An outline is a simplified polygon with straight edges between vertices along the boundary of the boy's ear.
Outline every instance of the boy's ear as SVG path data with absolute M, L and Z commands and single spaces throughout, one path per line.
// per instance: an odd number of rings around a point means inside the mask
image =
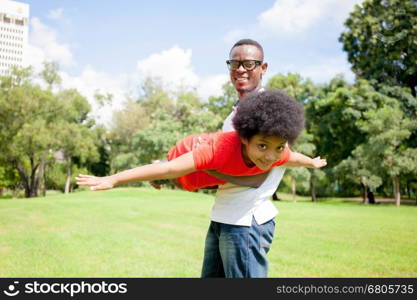
M 248 146 L 249 142 L 249 140 L 245 138 L 241 137 L 240 136 L 241 143 L 246 146 Z

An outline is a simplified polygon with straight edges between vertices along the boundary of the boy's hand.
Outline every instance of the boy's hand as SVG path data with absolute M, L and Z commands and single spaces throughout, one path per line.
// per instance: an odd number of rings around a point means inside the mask
M 327 165 L 327 163 L 326 159 L 319 158 L 321 157 L 319 156 L 312 159 L 312 164 L 313 168 L 321 168 Z
M 102 177 L 98 177 L 90 175 L 86 175 L 80 174 L 79 176 L 75 178 L 76 180 L 76 184 L 80 186 L 90 186 L 90 190 L 94 191 L 99 190 L 105 190 L 113 188 L 115 184 L 113 180 L 112 180 L 110 176 Z

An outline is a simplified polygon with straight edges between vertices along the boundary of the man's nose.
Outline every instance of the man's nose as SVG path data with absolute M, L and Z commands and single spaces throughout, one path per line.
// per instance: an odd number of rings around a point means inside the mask
M 242 73 L 242 72 L 246 72 L 246 70 L 243 65 L 244 64 L 240 64 L 238 68 L 235 70 Z

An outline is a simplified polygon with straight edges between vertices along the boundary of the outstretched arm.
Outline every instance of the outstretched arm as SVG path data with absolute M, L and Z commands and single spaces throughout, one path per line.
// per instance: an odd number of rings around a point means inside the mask
M 300 153 L 294 152 L 292 152 L 289 161 L 282 166 L 287 167 L 300 167 L 315 168 L 319 168 L 323 167 L 327 165 L 327 163 L 326 159 L 323 159 L 319 156 L 315 158 L 311 158 L 307 156 Z
M 76 183 L 81 186 L 90 186 L 90 190 L 101 190 L 110 189 L 118 184 L 137 181 L 147 181 L 159 179 L 170 179 L 179 177 L 195 171 L 196 170 L 193 157 L 193 153 L 189 152 L 177 158 L 167 162 L 146 165 L 124 171 L 110 176 L 100 177 L 80 174 L 76 179 Z
M 233 184 L 243 186 L 256 188 L 260 186 L 264 182 L 267 177 L 269 173 L 270 172 L 267 172 L 255 175 L 245 176 L 234 176 L 228 175 L 212 170 L 205 170 L 207 173 L 221 180 L 226 181 Z

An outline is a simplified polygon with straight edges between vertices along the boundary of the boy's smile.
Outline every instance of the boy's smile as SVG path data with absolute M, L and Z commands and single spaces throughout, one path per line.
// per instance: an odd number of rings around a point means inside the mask
M 260 134 L 256 134 L 249 140 L 242 138 L 242 153 L 243 159 L 247 165 L 247 166 L 252 167 L 255 165 L 259 168 L 263 170 L 268 170 L 273 164 L 281 159 L 284 150 L 287 142 L 288 141 L 284 139 L 276 136 L 268 136 Z

